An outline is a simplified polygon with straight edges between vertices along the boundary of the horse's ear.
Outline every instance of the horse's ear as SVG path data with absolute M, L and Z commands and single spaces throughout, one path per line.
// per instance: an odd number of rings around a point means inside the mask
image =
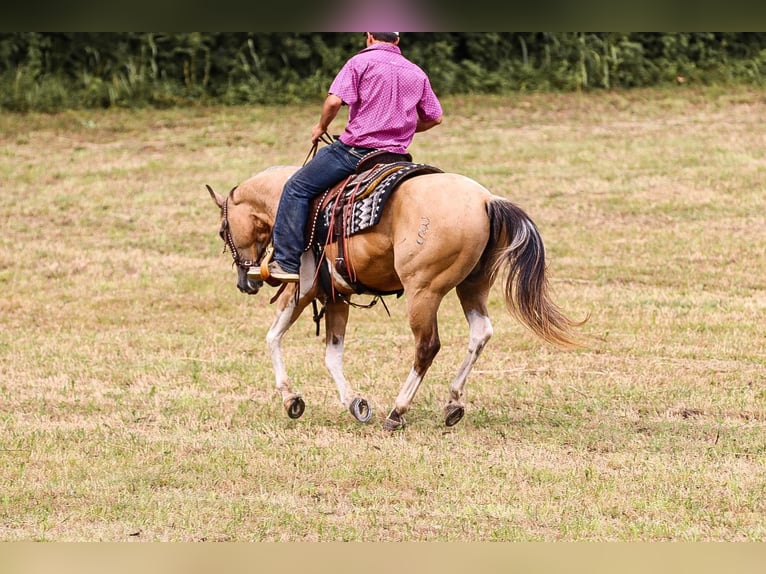
M 219 208 L 223 209 L 224 200 L 221 196 L 214 191 L 210 186 L 206 184 L 206 187 L 210 195 L 216 203 L 217 204 Z

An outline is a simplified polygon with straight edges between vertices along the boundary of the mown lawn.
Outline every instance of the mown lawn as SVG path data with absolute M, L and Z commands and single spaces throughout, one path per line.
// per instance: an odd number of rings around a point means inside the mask
M 573 317 L 591 316 L 583 331 L 594 340 L 589 349 L 567 352 L 541 345 L 505 312 L 499 288 L 490 301 L 495 334 L 467 384 L 467 414 L 457 427 L 444 428 L 441 407 L 466 348 L 468 330 L 454 295 L 440 309 L 442 350 L 417 396 L 405 430 L 391 435 L 380 427 L 410 367 L 413 350 L 402 298 L 368 310 L 352 310 L 346 350 L 346 375 L 376 409 L 372 423 L 360 427 L 340 405 L 310 316 L 302 317 L 284 341 L 287 364 L 308 405 L 303 418 L 288 420 L 279 401 L 264 338 L 272 316 L 268 291 L 251 298 L 238 292 L 230 259 L 217 236 L 219 214 L 204 185 L 223 192 L 269 165 L 303 162 L 318 106 L 85 111 L 46 115 L 0 115 L 0 448 L 0 539 L 71 541 L 407 541 L 766 540 L 766 144 L 766 101 L 759 91 L 680 88 L 587 94 L 454 97 L 444 100 L 445 124 L 417 137 L 411 150 L 416 160 L 467 175 L 520 204 L 536 220 L 545 240 L 556 301 Z

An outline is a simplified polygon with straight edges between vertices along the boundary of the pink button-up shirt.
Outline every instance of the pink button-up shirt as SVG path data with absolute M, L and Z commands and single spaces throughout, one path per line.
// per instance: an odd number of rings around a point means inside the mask
M 341 98 L 349 107 L 349 119 L 345 130 L 339 139 L 350 146 L 383 149 L 397 153 L 405 153 L 414 136 L 419 118 L 431 121 L 442 116 L 442 109 L 439 101 L 432 89 L 428 77 L 422 69 L 402 56 L 400 49 L 393 44 L 379 43 L 366 48 L 348 60 L 331 84 L 329 92 Z

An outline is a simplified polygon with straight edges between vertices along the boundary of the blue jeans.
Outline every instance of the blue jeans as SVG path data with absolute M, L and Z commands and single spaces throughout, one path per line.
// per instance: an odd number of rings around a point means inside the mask
M 311 200 L 355 171 L 360 159 L 373 149 L 351 147 L 338 140 L 329 145 L 322 147 L 313 158 L 289 178 L 284 187 L 278 208 L 273 230 L 274 258 L 285 272 L 299 273 L 300 257 L 304 250 L 304 232 L 308 217 Z

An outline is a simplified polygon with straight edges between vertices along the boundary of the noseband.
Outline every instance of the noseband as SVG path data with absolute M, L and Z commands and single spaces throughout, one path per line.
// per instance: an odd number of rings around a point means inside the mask
M 224 251 L 225 252 L 227 245 L 232 255 L 233 263 L 237 266 L 246 269 L 253 267 L 260 266 L 259 262 L 254 260 L 241 258 L 238 250 L 234 242 L 231 232 L 228 217 L 228 205 L 229 197 L 225 198 L 222 208 L 223 219 L 222 228 L 223 239 L 225 244 Z

